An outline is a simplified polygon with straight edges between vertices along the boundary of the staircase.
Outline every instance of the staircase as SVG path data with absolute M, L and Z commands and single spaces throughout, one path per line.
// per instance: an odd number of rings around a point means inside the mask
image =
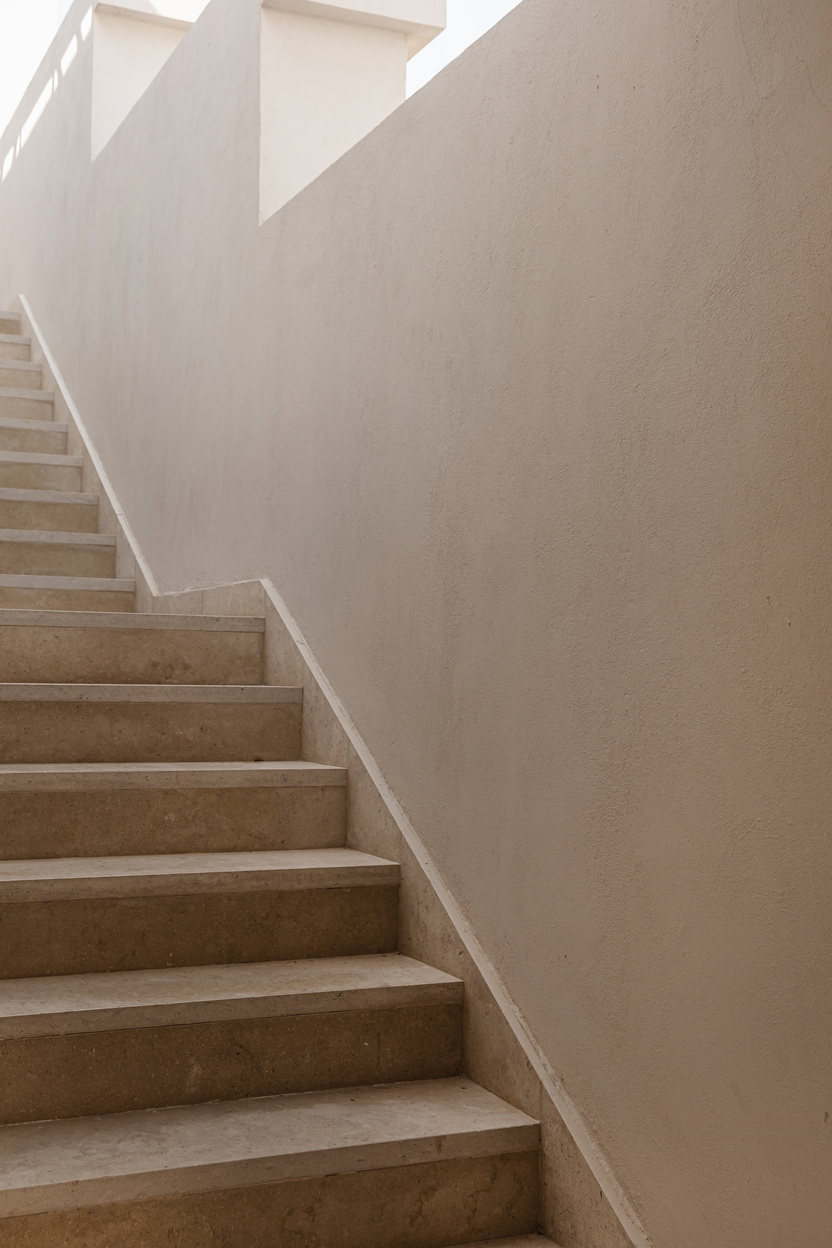
M 67 455 L 67 426 L 54 421 L 54 404 L 15 315 L 0 316 L 0 935 L 0 1243 L 6 1248 L 431 1248 L 483 1241 L 538 1246 L 538 1124 L 464 1077 L 462 982 L 397 953 L 399 866 L 348 847 L 346 771 L 301 758 L 302 690 L 263 684 L 264 620 L 136 613 L 136 584 L 117 577 L 115 537 L 99 532 L 99 497 L 81 491 L 82 459 Z

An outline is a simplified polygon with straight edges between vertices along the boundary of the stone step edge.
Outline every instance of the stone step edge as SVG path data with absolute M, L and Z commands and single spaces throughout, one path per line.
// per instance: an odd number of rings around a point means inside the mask
M 66 546 L 116 548 L 116 535 L 101 533 L 81 533 L 69 531 L 0 529 L 0 543 Z
M 0 465 L 26 465 L 50 467 L 64 467 L 80 469 L 83 465 L 83 457 L 70 455 L 19 451 L 8 451 L 0 450 Z
M 49 703 L 63 702 L 125 704 L 168 703 L 238 704 L 247 705 L 280 704 L 301 704 L 303 697 L 302 687 L 266 685 L 227 685 L 63 683 L 48 683 L 12 682 L 0 684 L 0 702 L 26 702 Z
M 234 1020 L 284 1017 L 463 1003 L 464 983 L 460 980 L 397 953 L 229 965 L 182 967 L 0 981 L 0 1040 L 81 1034 Z
M 0 628 L 17 626 L 60 628 L 103 628 L 186 631 L 249 632 L 265 633 L 265 617 L 243 616 L 202 616 L 154 613 L 132 613 L 128 615 L 112 612 L 58 611 L 6 608 L 0 608 Z
M 465 1078 L 256 1098 L 232 1102 L 4 1127 L 0 1130 L 0 1218 L 320 1176 L 355 1173 L 431 1162 L 535 1151 L 539 1147 L 540 1125 Z
M 0 487 L 0 501 L 11 502 L 30 502 L 51 504 L 93 506 L 97 507 L 99 503 L 99 495 L 70 491 L 60 491 L 44 489 L 18 489 L 10 487 Z
M 49 432 L 68 433 L 68 424 L 64 422 L 27 420 L 22 418 L 0 417 L 0 429 L 17 429 L 27 432 Z
M 258 851 L 227 853 L 155 855 L 0 861 L 0 904 L 177 896 L 191 896 L 223 893 L 286 892 L 399 886 L 400 864 L 343 847 L 339 849 Z
M 140 790 L 255 788 L 304 788 L 345 787 L 349 769 L 303 761 L 295 762 L 228 763 L 130 763 L 0 764 L 0 794 L 11 792 L 80 792 Z
M 0 589 L 23 589 L 71 592 L 135 593 L 136 583 L 134 579 L 121 579 L 102 577 L 78 577 L 55 575 L 10 574 L 0 573 Z
M 55 393 L 51 391 L 36 390 L 27 388 L 7 387 L 0 387 L 0 401 L 5 398 L 12 399 L 24 399 L 53 404 L 55 399 Z
M 25 346 L 31 346 L 31 337 L 20 335 L 4 333 L 0 333 L 0 343 L 10 343 L 14 345 Z M 0 314 L 0 320 L 9 319 L 7 316 Z

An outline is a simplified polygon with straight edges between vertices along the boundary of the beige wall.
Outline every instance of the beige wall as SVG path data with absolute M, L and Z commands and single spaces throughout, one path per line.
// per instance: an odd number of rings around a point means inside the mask
M 602 6 L 531 0 L 278 214 L 258 228 L 259 9 L 254 0 L 215 0 L 91 167 L 88 40 L 0 189 L 0 303 L 24 291 L 42 325 L 161 585 L 168 590 L 268 575 L 279 588 L 552 1065 L 580 1107 L 659 1248 L 828 1248 L 832 1217 L 832 921 L 829 835 L 832 452 L 832 17 L 827 0 L 613 0 Z M 86 7 L 79 1 L 55 47 L 56 62 Z M 44 85 L 36 78 L 17 129 Z

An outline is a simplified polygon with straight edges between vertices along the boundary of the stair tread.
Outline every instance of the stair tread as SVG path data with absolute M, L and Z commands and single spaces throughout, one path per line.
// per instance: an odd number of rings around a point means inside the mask
M 12 543 L 17 542 L 49 545 L 96 546 L 116 548 L 116 538 L 113 534 L 99 533 L 81 533 L 69 531 L 36 530 L 24 529 L 0 529 L 0 542 Z
M 0 429 L 17 429 L 36 432 L 51 432 L 68 433 L 68 424 L 63 422 L 29 420 L 21 418 L 4 417 L 0 416 Z
M 0 1216 L 7 1217 L 72 1207 L 308 1177 L 350 1173 L 423 1162 L 533 1150 L 538 1147 L 539 1124 L 465 1078 L 314 1092 L 0 1127 Z
M 0 588 L 22 588 L 62 590 L 66 591 L 135 592 L 136 584 L 135 580 L 103 577 L 87 577 L 14 573 L 15 574 L 0 574 Z
M 177 895 L 226 891 L 287 891 L 309 889 L 396 885 L 400 877 L 399 864 L 347 848 L 261 851 L 21 860 L 0 861 L 0 901 L 57 900 L 100 897 Z
M 71 504 L 97 506 L 99 502 L 99 495 L 72 491 L 61 491 L 46 489 L 19 489 L 8 487 L 0 487 L 0 501 L 8 501 Z
M 132 613 L 128 615 L 106 612 L 64 611 L 1 608 L 0 613 L 0 626 L 23 626 L 175 630 L 194 631 L 264 632 L 265 622 L 264 617 L 234 616 L 200 616 L 154 613 Z
M 230 965 L 183 967 L 47 977 L 0 981 L 0 1039 L 34 1035 L 55 1035 L 244 1018 L 257 1018 L 462 1001 L 463 984 L 459 979 L 396 953 Z
M 54 392 L 50 392 L 26 388 L 8 387 L 0 386 L 0 398 L 31 399 L 48 403 L 53 403 L 55 397 Z
M 0 359 L 0 370 L 5 369 L 21 369 L 28 372 L 35 373 L 42 373 L 42 363 L 35 361 L 23 361 Z
M 41 465 L 45 466 L 72 467 L 81 468 L 83 464 L 83 457 L 64 454 L 41 453 L 24 451 L 10 451 L 0 450 L 0 463 Z
M 23 346 L 31 346 L 31 337 L 13 334 L 3 333 L 0 336 L 0 343 L 8 343 Z M 0 314 L 0 320 L 8 320 L 9 318 L 7 314 Z
M 345 786 L 348 769 L 303 761 L 292 762 L 226 763 L 186 762 L 178 763 L 132 763 L 0 764 L 0 792 L 51 789 L 60 791 L 93 789 L 160 788 L 294 787 L 319 786 Z
M 291 686 L 253 685 L 222 685 L 134 684 L 28 683 L 0 683 L 0 703 L 13 701 L 111 703 L 212 703 L 263 704 L 296 704 L 302 701 L 302 688 Z M 59 580 L 65 578 L 42 578 Z

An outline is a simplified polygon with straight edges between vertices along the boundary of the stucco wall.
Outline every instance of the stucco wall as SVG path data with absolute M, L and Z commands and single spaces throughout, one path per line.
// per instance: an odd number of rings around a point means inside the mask
M 552 1064 L 585 1114 L 659 1248 L 828 1248 L 832 1217 L 832 925 L 829 817 L 832 574 L 832 17 L 827 0 L 613 0 L 602 6 L 530 0 L 277 215 L 258 228 L 258 7 L 254 0 L 214 0 L 93 166 L 89 158 L 90 42 L 86 42 L 0 190 L 0 302 L 23 290 L 43 326 L 161 585 L 173 589 L 267 575 L 277 584 Z M 77 4 L 60 39 L 68 38 L 86 6 Z

